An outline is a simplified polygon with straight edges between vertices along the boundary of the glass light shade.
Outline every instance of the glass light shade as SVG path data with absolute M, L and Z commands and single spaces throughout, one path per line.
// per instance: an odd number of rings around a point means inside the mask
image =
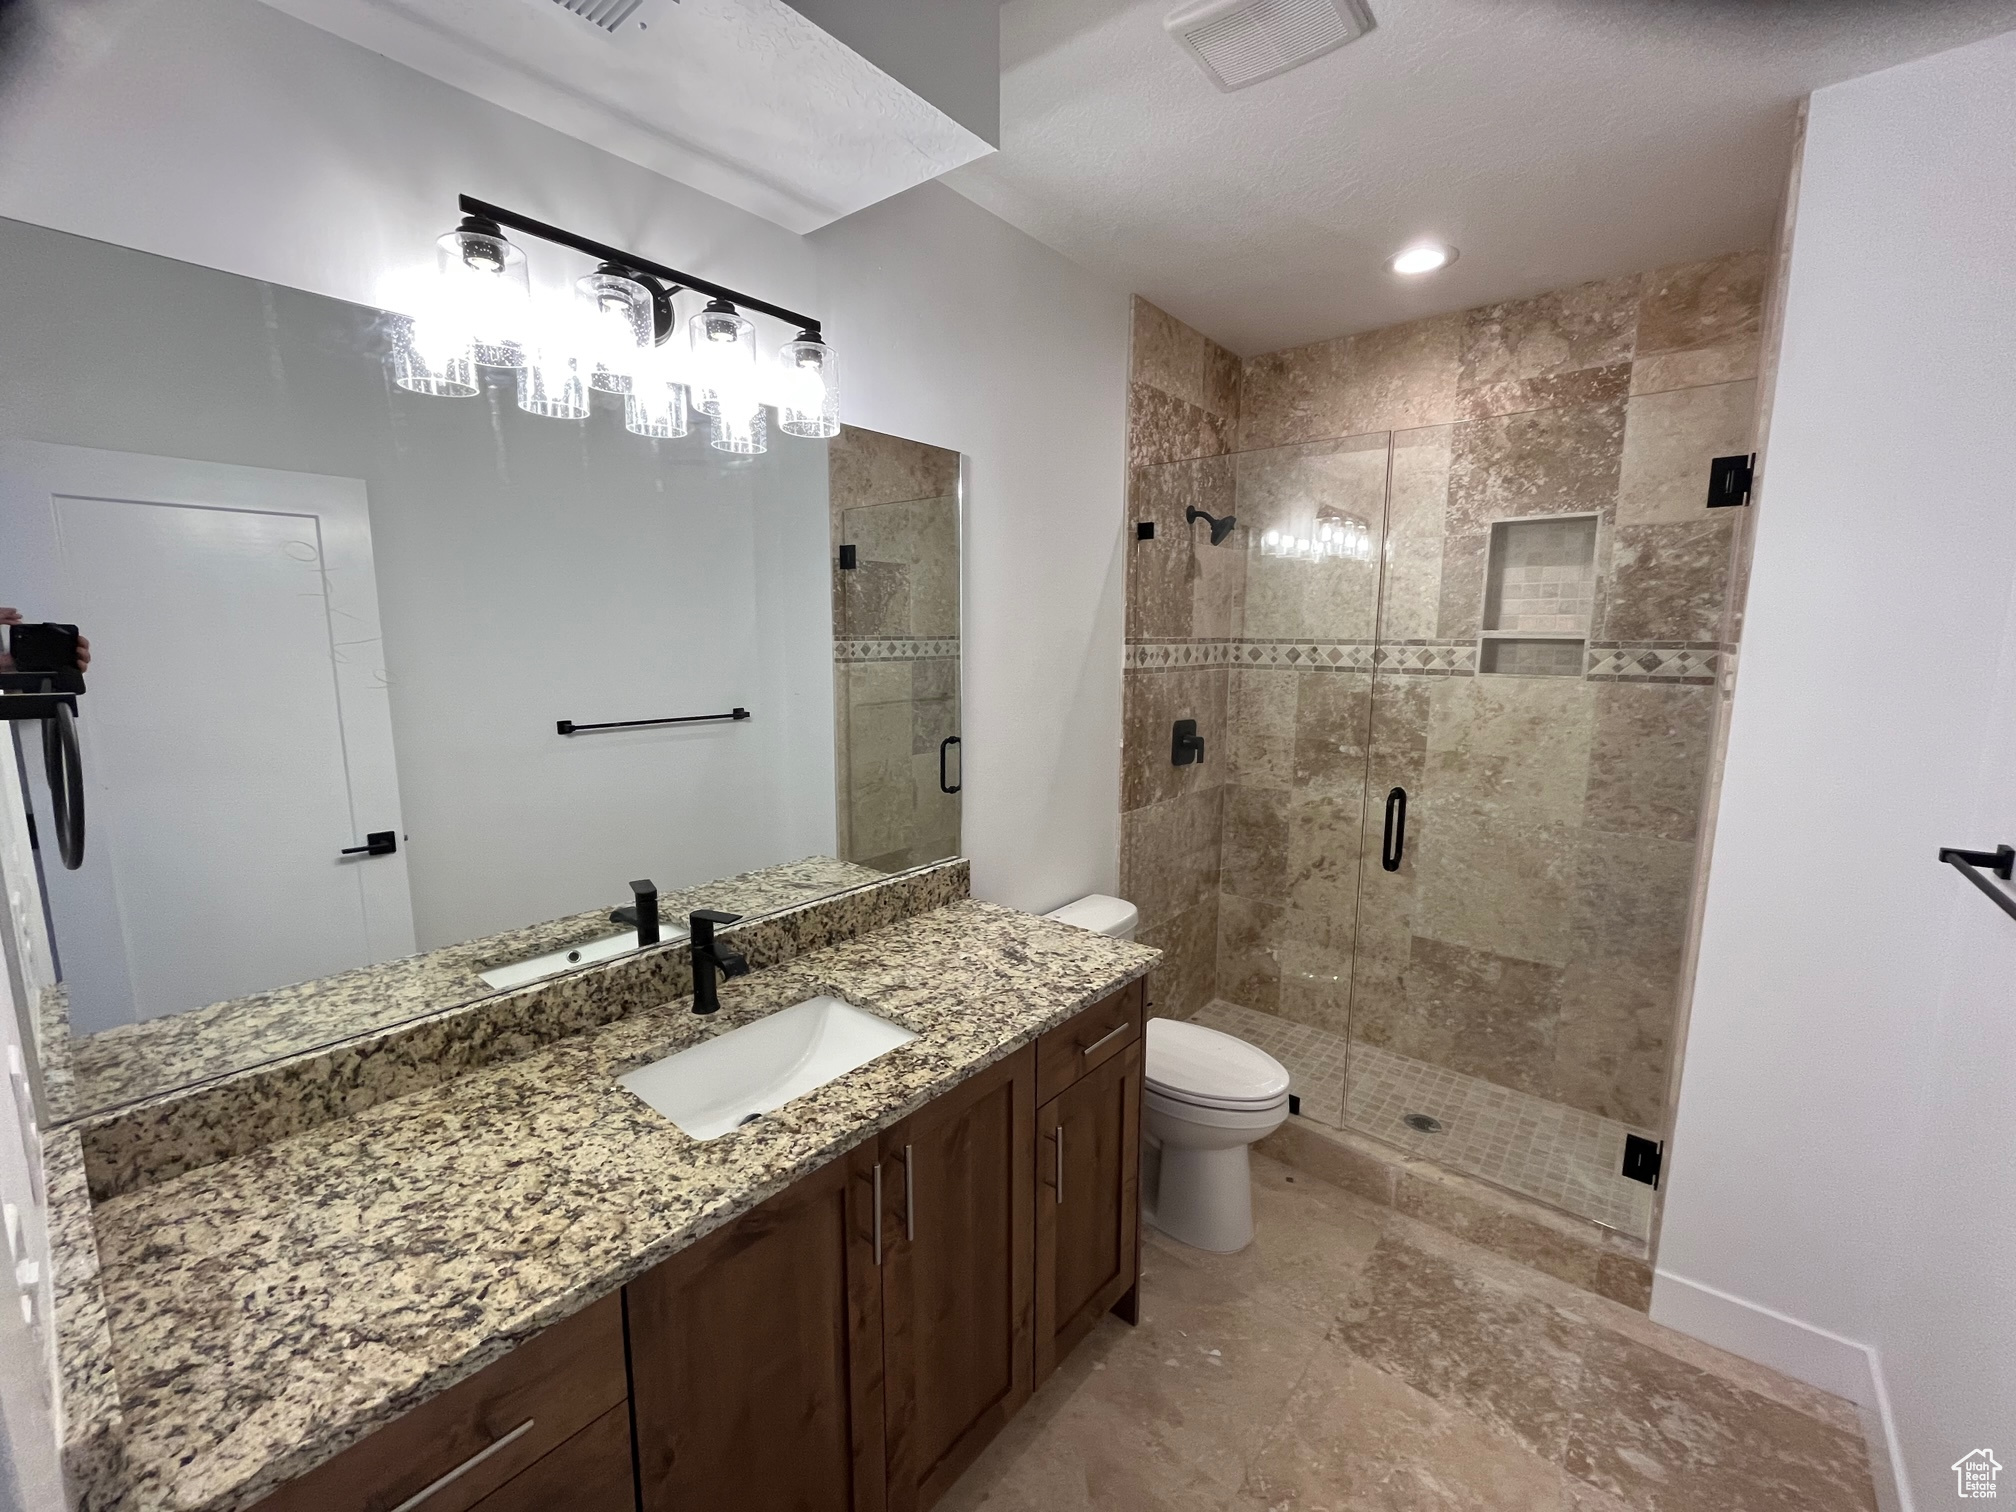
M 724 302 L 716 300 L 689 321 L 694 405 L 707 415 L 737 414 L 759 407 L 757 357 L 754 326 Z
M 1262 556 L 1280 556 L 1284 554 L 1283 534 L 1277 529 L 1270 528 L 1260 536 L 1260 548 Z
M 738 410 L 712 416 L 710 446 L 727 453 L 738 455 L 756 455 L 767 451 L 767 417 L 762 405 L 751 405 L 747 412 Z
M 593 363 L 590 381 L 593 387 L 609 393 L 628 394 L 656 344 L 652 295 L 642 283 L 617 273 L 601 271 L 579 278 L 576 285 Z
M 636 434 L 656 439 L 684 437 L 689 429 L 686 388 L 682 384 L 665 380 L 663 364 L 639 374 L 631 392 L 625 396 L 625 428 Z
M 533 323 L 531 339 L 526 343 L 524 365 L 518 373 L 518 406 L 526 412 L 548 418 L 585 419 L 590 413 L 589 377 L 592 362 L 583 354 L 584 336 L 578 316 L 572 309 L 546 310 Z
M 525 363 L 525 339 L 530 309 L 529 272 L 524 253 L 501 234 L 472 228 L 465 224 L 436 241 L 443 300 L 467 328 L 475 347 L 476 360 L 484 366 L 519 368 Z
M 395 384 L 414 393 L 446 397 L 470 397 L 478 392 L 473 344 L 466 332 L 451 322 L 432 317 L 399 316 L 392 333 L 392 346 L 386 361 Z
M 831 348 L 819 341 L 802 336 L 779 349 L 778 410 L 780 428 L 788 435 L 815 438 L 831 438 L 839 433 L 839 376 L 837 359 Z

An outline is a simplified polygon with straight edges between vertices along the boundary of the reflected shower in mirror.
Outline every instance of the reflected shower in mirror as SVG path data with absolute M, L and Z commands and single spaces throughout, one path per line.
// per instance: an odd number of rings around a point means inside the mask
M 0 603 L 31 621 L 80 625 L 93 651 L 77 711 L 89 829 L 81 868 L 56 857 L 37 726 L 17 723 L 0 784 L 0 859 L 40 880 L 47 947 L 38 1020 L 53 1119 L 119 1106 L 577 969 L 638 948 L 635 880 L 650 879 L 664 942 L 677 943 L 692 908 L 759 915 L 954 853 L 959 831 L 956 742 L 939 783 L 939 748 L 958 733 L 958 454 L 854 429 L 829 442 L 770 430 L 766 451 L 738 456 L 709 446 L 707 433 L 657 437 L 626 430 L 623 396 L 594 393 L 586 419 L 555 421 L 520 408 L 515 374 L 477 369 L 477 394 L 449 399 L 406 392 L 386 368 L 401 322 L 382 311 L 14 222 L 1 221 Z

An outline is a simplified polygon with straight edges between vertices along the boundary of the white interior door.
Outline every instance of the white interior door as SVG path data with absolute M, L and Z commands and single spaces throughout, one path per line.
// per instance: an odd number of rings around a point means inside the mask
M 45 861 L 59 952 L 77 1033 L 175 1012 L 413 952 L 415 947 L 364 487 L 358 480 L 24 443 L 0 448 L 0 600 L 32 618 L 77 622 L 92 642 L 93 660 L 80 715 L 89 825 L 85 868 L 69 874 Z M 402 849 L 388 856 L 340 856 L 380 829 L 398 833 Z

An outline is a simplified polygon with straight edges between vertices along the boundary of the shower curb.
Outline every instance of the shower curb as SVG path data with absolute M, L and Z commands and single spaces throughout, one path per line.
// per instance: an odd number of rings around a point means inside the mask
M 1594 1222 L 1581 1220 L 1414 1157 L 1367 1136 L 1337 1130 L 1296 1114 L 1254 1147 L 1259 1152 L 1507 1258 L 1641 1312 L 1649 1311 L 1653 1268 L 1642 1244 Z

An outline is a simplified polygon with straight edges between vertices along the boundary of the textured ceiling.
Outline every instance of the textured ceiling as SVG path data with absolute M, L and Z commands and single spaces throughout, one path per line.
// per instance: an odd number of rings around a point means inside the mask
M 613 39 L 547 0 L 266 0 L 278 9 L 466 91 L 804 234 L 990 151 L 990 144 L 779 0 L 648 0 L 649 27 Z
M 1369 37 L 1271 82 L 1231 95 L 1218 93 L 1165 35 L 1160 20 L 1175 0 L 1009 0 L 1003 7 L 1002 152 L 949 174 L 948 183 L 1045 243 L 1130 287 L 1243 355 L 1765 243 L 1783 191 L 1797 101 L 1815 88 L 2016 27 L 2016 4 L 1996 0 L 1371 0 L 1379 25 Z M 1444 273 L 1406 282 L 1383 270 L 1384 258 L 1420 236 L 1457 244 L 1462 258 Z

